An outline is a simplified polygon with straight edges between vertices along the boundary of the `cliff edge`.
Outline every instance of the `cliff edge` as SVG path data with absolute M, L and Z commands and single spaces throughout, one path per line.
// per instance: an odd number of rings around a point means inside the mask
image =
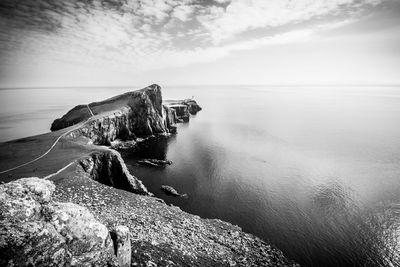
M 218 220 L 208 220 L 185 212 L 176 207 L 166 205 L 164 201 L 153 197 L 140 180 L 129 173 L 119 153 L 110 147 L 120 140 L 134 144 L 144 138 L 158 134 L 167 135 L 175 131 L 176 123 L 187 121 L 202 108 L 192 99 L 167 101 L 163 102 L 160 87 L 155 84 L 140 90 L 130 92 L 99 102 L 76 106 L 61 118 L 54 121 L 52 125 L 53 132 L 0 144 L 0 181 L 9 183 L 0 185 L 0 266 L 299 266 L 284 257 L 281 251 L 252 235 L 243 232 L 240 227 Z M 22 178 L 34 176 L 42 178 Z M 32 161 L 32 154 L 37 158 Z
M 94 144 L 103 145 L 110 145 L 111 142 L 117 139 L 126 140 L 133 140 L 139 137 L 145 137 L 156 134 L 167 134 L 175 131 L 175 123 L 189 120 L 190 114 L 195 115 L 202 108 L 193 100 L 187 100 L 177 101 L 163 105 L 161 90 L 159 85 L 154 84 L 140 90 L 130 92 L 110 98 L 104 101 L 91 103 L 87 105 L 78 105 L 65 114 L 62 118 L 56 119 L 51 126 L 52 131 L 59 130 L 79 123 L 86 122 L 70 135 L 72 136 L 85 136 L 90 139 Z

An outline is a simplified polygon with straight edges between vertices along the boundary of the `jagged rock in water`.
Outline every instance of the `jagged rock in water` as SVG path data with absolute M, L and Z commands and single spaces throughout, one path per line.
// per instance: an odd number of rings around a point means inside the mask
M 118 263 L 120 267 L 130 267 L 131 265 L 131 245 L 129 229 L 128 227 L 120 225 L 117 225 L 111 232 L 111 236 L 114 242 L 114 246 Z
M 180 122 L 180 120 L 179 120 L 175 110 L 166 106 L 167 105 L 163 105 L 164 114 L 165 118 L 165 123 L 171 134 L 172 133 L 176 133 L 176 123 Z
M 97 221 L 86 208 L 72 203 L 60 203 L 52 201 L 52 195 L 55 189 L 54 184 L 47 180 L 36 178 L 23 178 L 0 186 L 0 266 L 116 266 L 116 260 L 114 255 L 113 244 L 106 226 Z
M 190 114 L 194 115 L 198 113 L 197 112 L 201 111 L 202 109 L 197 103 L 194 99 L 186 99 L 181 102 L 185 105 L 188 106 L 188 110 Z
M 176 189 L 175 189 L 171 186 L 166 185 L 162 185 L 161 187 L 161 191 L 162 190 L 168 195 L 177 197 L 178 196 L 186 196 L 186 194 L 182 194 L 182 195 L 178 193 Z
M 177 116 L 179 120 L 181 120 L 185 122 L 189 121 L 190 116 L 189 114 L 188 107 L 186 105 L 182 104 L 171 104 L 173 105 L 169 105 L 168 107 L 176 111 Z
M 156 167 L 163 167 L 167 165 L 171 165 L 172 163 L 172 161 L 168 160 L 149 159 L 148 159 L 144 159 L 142 160 L 138 160 L 137 163 L 144 165 Z
M 78 161 L 82 171 L 85 174 L 90 178 L 103 184 L 135 193 L 145 195 L 152 195 L 139 179 L 130 174 L 120 154 L 114 150 L 107 150 L 105 151 L 96 151 L 83 158 Z
M 182 119 L 191 117 L 190 116 L 190 114 L 193 115 L 197 114 L 198 112 L 202 110 L 202 109 L 197 103 L 194 99 L 187 99 L 183 100 L 168 100 L 164 102 L 164 105 L 176 111 L 177 117 Z

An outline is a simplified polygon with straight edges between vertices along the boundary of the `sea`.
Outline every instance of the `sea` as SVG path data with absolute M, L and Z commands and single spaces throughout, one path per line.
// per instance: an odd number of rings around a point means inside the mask
M 139 178 L 155 196 L 190 213 L 206 218 L 224 220 L 239 226 L 245 231 L 255 235 L 283 251 L 286 256 L 305 266 L 400 266 L 400 86 L 255 86 L 237 85 L 233 86 L 187 86 L 163 87 L 163 99 L 194 98 L 203 109 L 187 123 L 179 124 L 176 135 L 155 138 L 141 144 L 137 149 L 124 152 L 123 156 L 131 173 Z M 74 106 L 104 99 L 139 87 L 108 87 L 104 88 L 46 88 L 0 89 L 0 142 L 48 132 L 53 120 L 61 116 Z M 138 165 L 137 160 L 145 158 L 169 159 L 174 163 L 164 168 L 155 168 Z M 188 197 L 169 197 L 160 189 L 161 185 L 169 185 Z

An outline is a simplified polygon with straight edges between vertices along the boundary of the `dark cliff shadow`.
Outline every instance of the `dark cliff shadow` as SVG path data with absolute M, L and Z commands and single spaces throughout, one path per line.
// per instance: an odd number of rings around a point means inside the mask
M 167 160 L 168 147 L 170 143 L 174 142 L 176 138 L 176 135 L 172 135 L 170 136 L 157 136 L 144 141 L 140 143 L 134 148 L 123 152 L 123 155 L 126 160 L 147 159 L 147 158 L 152 159 Z

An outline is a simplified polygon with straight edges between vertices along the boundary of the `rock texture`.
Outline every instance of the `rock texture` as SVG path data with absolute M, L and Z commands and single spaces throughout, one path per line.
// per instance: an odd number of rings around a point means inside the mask
M 130 267 L 131 265 L 131 248 L 130 231 L 128 227 L 120 225 L 118 225 L 112 230 L 111 234 L 114 244 L 116 254 L 118 262 L 120 267 Z
M 111 229 L 118 225 L 126 225 L 129 229 L 132 247 L 131 260 L 131 266 L 259 266 L 299 266 L 284 257 L 281 251 L 252 235 L 245 233 L 237 226 L 218 220 L 208 220 L 185 212 L 174 206 L 169 206 L 155 198 L 134 194 L 100 184 L 90 179 L 75 177 L 64 177 L 57 180 L 55 196 L 58 201 L 67 202 L 75 202 L 90 209 L 96 218 Z
M 78 161 L 80 169 L 79 171 L 83 172 L 87 177 L 106 185 L 125 190 L 135 193 L 145 195 L 152 195 L 143 184 L 140 180 L 130 174 L 121 156 L 117 151 L 111 150 L 104 151 L 96 151 Z
M 162 185 L 161 188 L 161 190 L 165 192 L 165 194 L 172 196 L 176 196 L 174 197 L 180 196 L 184 196 L 180 194 L 179 194 L 176 189 L 175 190 L 172 186 L 166 185 Z
M 175 110 L 178 117 L 182 116 L 195 115 L 200 111 L 203 109 L 197 104 L 197 102 L 193 99 L 186 99 L 184 100 L 168 100 L 164 102 L 164 105 Z
M 168 134 L 176 131 L 175 123 L 189 120 L 189 114 L 194 114 L 201 109 L 194 100 L 185 100 L 175 103 L 163 105 L 160 85 L 152 85 L 143 89 L 131 92 L 111 98 L 101 102 L 92 103 L 88 105 L 79 105 L 71 110 L 61 118 L 54 121 L 51 127 L 52 131 L 64 128 L 80 122 L 85 122 L 82 126 L 69 134 L 70 137 L 75 138 L 82 136 L 89 138 L 92 143 L 100 145 L 110 145 L 113 141 L 118 139 L 125 140 L 130 140 L 157 134 Z M 92 117 L 88 116 L 88 106 L 96 116 Z
M 138 160 L 137 162 L 138 164 L 153 167 L 165 167 L 167 165 L 171 165 L 172 163 L 172 161 L 168 160 L 150 159 L 145 159 L 141 160 Z
M 54 184 L 46 180 L 35 178 L 25 178 L 0 186 L 0 266 L 116 266 L 113 244 L 106 226 L 97 221 L 86 208 L 72 203 L 60 203 L 52 201 L 52 195 L 55 189 Z

